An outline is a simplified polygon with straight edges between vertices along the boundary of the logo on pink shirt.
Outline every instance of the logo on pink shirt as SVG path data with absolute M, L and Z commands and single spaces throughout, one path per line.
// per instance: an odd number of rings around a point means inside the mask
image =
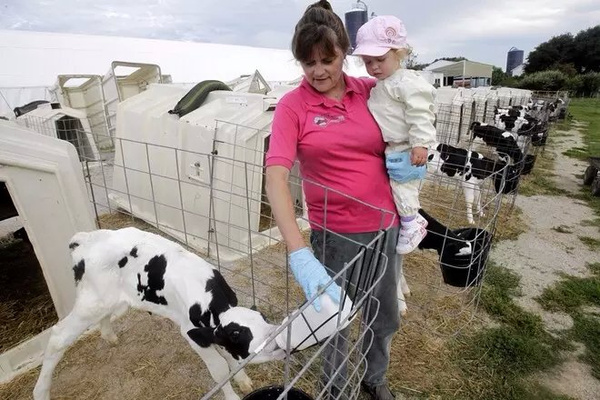
M 313 120 L 314 124 L 319 126 L 321 127 L 325 127 L 331 123 L 340 123 L 344 121 L 345 121 L 345 117 L 342 115 L 316 115 Z

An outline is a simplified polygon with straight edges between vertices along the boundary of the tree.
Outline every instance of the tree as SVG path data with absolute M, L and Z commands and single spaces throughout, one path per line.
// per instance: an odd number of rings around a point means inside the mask
M 575 36 L 569 33 L 553 37 L 546 42 L 540 44 L 529 54 L 525 68 L 526 73 L 531 73 L 548 70 L 558 70 L 570 75 L 578 73 L 595 72 L 600 72 L 600 25 L 581 31 Z
M 573 63 L 576 69 L 579 73 L 592 72 L 600 72 L 600 25 L 581 31 L 574 38 L 574 51 Z
M 555 67 L 559 64 L 568 64 L 573 62 L 574 44 L 573 39 L 574 39 L 571 33 L 565 34 L 553 37 L 550 40 L 539 45 L 529 54 L 525 68 L 525 73 L 532 73 L 551 69 Z
M 428 63 L 415 63 L 411 69 L 416 70 L 424 70 L 427 66 L 431 65 Z
M 433 63 L 438 61 L 443 60 L 457 62 L 465 60 L 467 60 L 467 58 L 460 56 L 458 57 L 446 57 L 438 58 L 433 61 Z
M 492 85 L 496 86 L 498 85 L 502 85 L 503 80 L 504 81 L 508 78 L 508 74 L 504 72 L 501 68 L 494 66 L 493 65 L 492 78 Z

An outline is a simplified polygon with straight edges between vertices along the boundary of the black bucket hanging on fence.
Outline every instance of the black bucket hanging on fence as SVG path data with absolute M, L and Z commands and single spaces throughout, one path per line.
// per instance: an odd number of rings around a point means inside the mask
M 284 389 L 284 386 L 275 385 L 273 386 L 269 386 L 257 389 L 244 397 L 243 400 L 276 400 L 280 396 Z M 313 400 L 313 398 L 300 389 L 292 388 L 287 392 L 287 400 Z
M 524 165 L 522 170 L 521 175 L 526 175 L 530 174 L 534 167 L 536 159 L 537 156 L 533 154 L 528 154 L 525 159 Z
M 440 264 L 443 278 L 445 283 L 457 287 L 465 287 L 478 284 L 482 278 L 492 240 L 492 235 L 484 229 L 476 228 L 463 228 L 451 231 L 462 239 L 470 241 L 472 245 L 472 254 L 466 255 L 458 255 L 453 252 L 444 250 L 440 257 Z
M 495 174 L 494 178 L 494 182 L 496 193 L 500 193 L 500 189 L 503 194 L 510 194 L 515 192 L 518 186 L 521 173 L 521 165 L 507 165 L 506 177 L 499 173 Z M 504 186 L 502 188 L 502 182 L 504 182 Z

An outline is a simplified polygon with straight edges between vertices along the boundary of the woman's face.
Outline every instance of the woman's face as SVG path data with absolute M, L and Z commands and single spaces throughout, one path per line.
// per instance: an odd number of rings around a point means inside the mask
M 344 59 L 342 51 L 336 47 L 336 52 L 335 56 L 330 56 L 326 55 L 316 46 L 312 52 L 310 60 L 301 62 L 301 65 L 307 80 L 316 90 L 326 95 L 340 94 L 336 92 L 343 88 L 343 73 L 342 69 Z

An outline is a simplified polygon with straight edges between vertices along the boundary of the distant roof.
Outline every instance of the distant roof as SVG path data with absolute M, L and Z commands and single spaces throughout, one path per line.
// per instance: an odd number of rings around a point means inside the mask
M 450 65 L 455 63 L 455 61 L 443 60 L 438 60 L 423 69 L 426 70 L 432 70 L 445 66 Z
M 286 81 L 298 78 L 302 73 L 300 66 L 294 59 L 290 50 L 218 44 L 104 36 L 48 33 L 8 30 L 0 30 L 0 43 L 2 43 L 2 58 L 0 72 L 0 87 L 47 86 L 54 84 L 59 74 L 94 74 L 103 75 L 109 71 L 112 60 L 159 64 L 162 73 L 171 75 L 174 82 L 197 82 L 208 79 L 230 81 L 244 74 L 252 74 L 257 68 L 268 81 Z M 347 73 L 354 76 L 366 76 L 366 71 L 363 65 L 348 57 Z
M 463 74 L 467 77 L 492 77 L 493 65 L 466 60 L 461 61 L 457 62 L 450 63 L 452 64 L 442 66 L 432 69 L 433 72 L 440 72 L 447 76 L 462 76 Z

